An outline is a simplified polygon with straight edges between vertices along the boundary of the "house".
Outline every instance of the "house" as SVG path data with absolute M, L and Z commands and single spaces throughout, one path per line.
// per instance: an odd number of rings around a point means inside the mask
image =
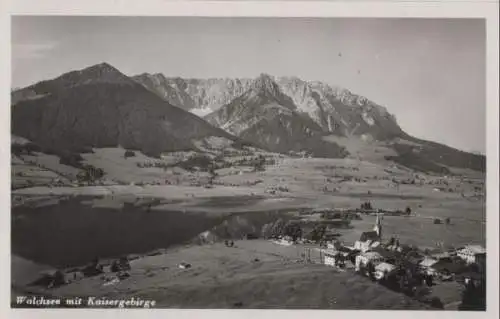
M 390 263 L 382 262 L 375 266 L 375 277 L 377 280 L 381 280 L 382 279 L 393 271 L 394 271 L 396 267 Z
M 340 262 L 347 260 L 348 256 L 352 253 L 351 249 L 341 246 L 339 246 L 335 248 L 324 249 L 320 250 L 320 251 L 323 256 L 323 263 L 326 265 L 332 266 L 336 266 L 336 262 L 338 262 L 337 258 L 341 257 L 340 258 Z
M 464 260 L 469 264 L 476 263 L 481 263 L 485 262 L 486 254 L 486 249 L 481 246 L 477 245 L 468 245 L 461 249 L 457 250 L 457 256 L 458 256 Z
M 370 250 L 372 242 L 370 241 L 356 241 L 354 246 L 356 250 L 358 250 L 362 252 L 366 252 Z
M 337 251 L 331 250 L 322 250 L 323 258 L 323 262 L 325 265 L 332 266 L 332 267 L 335 266 Z
M 364 267 L 370 262 L 377 264 L 383 261 L 383 257 L 380 253 L 371 251 L 370 252 L 366 252 L 357 256 L 356 255 L 355 264 L 355 271 L 359 271 L 361 267 Z
M 363 232 L 360 237 L 360 240 L 358 241 L 365 242 L 369 240 L 374 241 L 378 241 L 379 239 L 379 235 L 377 231 L 370 231 L 368 232 Z
M 432 266 L 438 263 L 438 259 L 433 258 L 429 257 L 425 257 L 419 264 L 419 265 L 424 271 L 427 275 L 430 275 L 435 276 L 436 274 L 436 268 L 435 270 Z
M 464 271 L 464 265 L 456 262 L 450 258 L 442 258 L 435 263 L 430 266 L 429 269 L 428 273 L 429 273 L 435 276 L 443 276 L 447 277 L 453 275 L 458 274 Z

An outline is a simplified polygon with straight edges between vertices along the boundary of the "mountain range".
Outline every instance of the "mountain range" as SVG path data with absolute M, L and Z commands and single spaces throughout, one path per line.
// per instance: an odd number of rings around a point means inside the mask
M 43 145 L 62 148 L 121 146 L 142 151 L 152 155 L 174 150 L 195 148 L 195 141 L 213 136 L 223 137 L 234 143 L 243 141 L 270 151 L 283 153 L 304 152 L 311 156 L 338 158 L 349 156 L 351 149 L 339 141 L 355 141 L 361 145 L 379 145 L 390 151 L 384 160 L 395 162 L 413 169 L 449 173 L 449 168 L 466 168 L 485 171 L 485 156 L 465 152 L 440 144 L 415 138 L 405 132 L 386 108 L 348 90 L 317 81 L 305 81 L 295 77 L 274 77 L 264 73 L 254 79 L 194 79 L 170 78 L 160 74 L 144 73 L 130 78 L 108 64 L 103 63 L 82 70 L 67 73 L 53 80 L 45 81 L 12 92 L 12 133 Z

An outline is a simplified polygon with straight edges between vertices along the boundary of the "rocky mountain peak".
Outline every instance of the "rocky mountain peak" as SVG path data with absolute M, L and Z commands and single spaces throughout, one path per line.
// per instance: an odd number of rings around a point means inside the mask
M 61 75 L 61 79 L 79 79 L 81 82 L 86 83 L 95 81 L 102 82 L 111 82 L 118 83 L 131 82 L 129 78 L 117 69 L 111 65 L 105 62 L 104 62 L 83 69 L 79 71 L 70 72 L 62 76 Z
M 252 85 L 252 89 L 259 91 L 266 92 L 273 94 L 277 94 L 280 91 L 278 86 L 274 80 L 274 78 L 267 74 L 263 73 L 262 73 L 255 79 Z

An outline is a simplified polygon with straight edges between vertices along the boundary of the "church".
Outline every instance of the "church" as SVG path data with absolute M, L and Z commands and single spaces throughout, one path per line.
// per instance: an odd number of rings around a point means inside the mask
M 380 245 L 382 238 L 382 234 L 381 215 L 377 213 L 377 215 L 373 231 L 363 232 L 361 235 L 359 240 L 355 242 L 354 249 L 362 251 L 360 252 L 365 252 Z

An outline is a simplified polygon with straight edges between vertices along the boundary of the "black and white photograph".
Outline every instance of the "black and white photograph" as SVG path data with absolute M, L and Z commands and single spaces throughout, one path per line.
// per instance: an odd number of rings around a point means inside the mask
M 498 285 L 487 278 L 487 260 L 499 257 L 487 249 L 486 155 L 487 151 L 487 24 L 485 18 L 337 17 L 256 17 L 11 15 L 10 136 L 10 308 L 68 308 L 362 310 L 487 311 L 487 284 Z

